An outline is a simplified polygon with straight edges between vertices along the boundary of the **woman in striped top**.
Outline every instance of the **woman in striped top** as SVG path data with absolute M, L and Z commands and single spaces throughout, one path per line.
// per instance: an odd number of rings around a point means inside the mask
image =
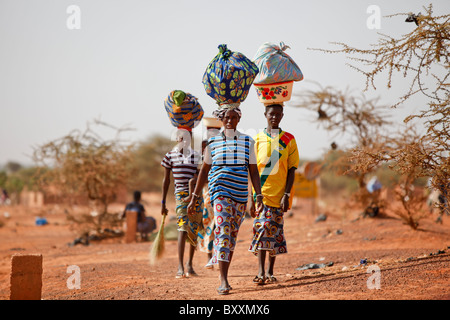
M 220 134 L 210 138 L 204 154 L 204 159 L 191 200 L 188 206 L 188 214 L 195 213 L 195 200 L 198 199 L 203 186 L 207 180 L 212 205 L 214 210 L 215 228 L 214 252 L 209 264 L 219 264 L 221 283 L 218 289 L 218 294 L 227 294 L 231 288 L 227 278 L 229 266 L 232 258 L 240 225 L 243 220 L 248 199 L 248 184 L 249 174 L 252 183 L 258 195 L 256 199 L 256 209 L 259 213 L 262 209 L 262 197 L 260 187 L 260 180 L 254 152 L 254 141 L 250 136 L 243 134 L 236 130 L 241 114 L 240 109 L 231 107 L 222 110 L 217 116 L 222 121 L 224 129 Z
M 177 221 L 179 234 L 178 237 L 178 254 L 179 262 L 178 271 L 176 277 L 179 278 L 196 274 L 193 268 L 192 262 L 197 242 L 198 233 L 203 227 L 202 220 L 203 202 L 201 198 L 195 200 L 194 214 L 190 215 L 187 214 L 187 205 L 190 199 L 189 192 L 189 181 L 197 175 L 199 163 L 202 155 L 190 148 L 190 142 L 191 134 L 181 134 L 183 130 L 179 130 L 177 140 L 179 144 L 166 154 L 161 163 L 165 169 L 165 173 L 163 183 L 163 194 L 161 210 L 161 214 L 167 214 L 167 209 L 165 203 L 170 181 L 171 172 L 174 179 Z M 184 271 L 184 252 L 187 239 L 190 244 L 189 258 L 186 265 L 187 269 L 186 274 Z

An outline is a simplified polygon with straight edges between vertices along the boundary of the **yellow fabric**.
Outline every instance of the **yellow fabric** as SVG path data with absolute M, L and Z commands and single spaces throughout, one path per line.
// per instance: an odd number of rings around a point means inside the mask
M 281 200 L 285 192 L 285 188 L 288 170 L 293 167 L 297 168 L 299 163 L 299 155 L 296 141 L 293 135 L 281 130 L 279 135 L 272 137 L 265 130 L 254 137 L 255 143 L 255 152 L 257 156 L 257 160 L 258 170 L 261 178 L 262 192 L 264 196 L 263 203 L 268 206 L 279 208 Z M 293 195 L 291 192 L 290 200 L 290 208 L 292 205 Z

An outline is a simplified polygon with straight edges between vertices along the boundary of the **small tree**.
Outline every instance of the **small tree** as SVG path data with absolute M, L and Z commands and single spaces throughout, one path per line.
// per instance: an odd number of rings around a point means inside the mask
M 419 193 L 415 192 L 415 185 L 418 178 L 430 176 L 430 170 L 421 166 L 430 147 L 425 143 L 423 138 L 418 134 L 414 127 L 407 127 L 396 133 L 389 135 L 381 135 L 377 137 L 377 143 L 370 147 L 352 148 L 349 159 L 353 164 L 353 170 L 364 172 L 369 168 L 377 167 L 387 163 L 392 170 L 399 174 L 399 180 L 397 185 L 394 189 L 396 197 L 402 205 L 400 208 L 393 208 L 393 212 L 400 217 L 410 226 L 414 229 L 417 229 L 420 220 L 425 216 L 423 208 L 426 198 L 425 192 Z
M 108 206 L 116 199 L 118 191 L 125 187 L 131 172 L 130 162 L 132 145 L 125 145 L 120 139 L 120 135 L 126 128 L 115 128 L 100 121 L 96 120 L 94 124 L 116 130 L 116 136 L 111 140 L 104 140 L 92 130 L 89 124 L 84 132 L 75 130 L 62 138 L 55 140 L 41 146 L 34 151 L 33 159 L 44 167 L 49 169 L 42 176 L 40 180 L 41 186 L 47 190 L 57 190 L 61 200 L 71 204 L 75 199 L 86 198 L 91 202 L 93 211 L 80 214 L 73 213 L 68 216 L 71 221 L 75 223 L 75 227 L 84 235 L 92 231 L 102 233 L 105 225 L 112 226 L 117 222 L 117 217 L 108 213 Z

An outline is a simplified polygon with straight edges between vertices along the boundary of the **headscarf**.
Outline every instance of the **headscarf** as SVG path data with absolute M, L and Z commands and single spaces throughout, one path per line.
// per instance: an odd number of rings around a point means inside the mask
M 240 105 L 240 103 L 233 103 L 229 104 L 225 104 L 219 105 L 218 109 L 214 111 L 213 112 L 213 116 L 215 116 L 218 120 L 222 121 L 227 111 L 232 110 L 238 113 L 239 117 L 243 116 L 242 115 L 242 113 L 239 107 Z
M 196 97 L 188 93 L 186 93 L 180 90 L 175 90 L 170 92 L 168 96 L 164 102 L 165 109 L 169 117 L 169 119 L 172 125 L 178 128 L 183 128 L 188 130 L 192 130 L 201 120 L 204 114 L 203 108 L 198 101 Z

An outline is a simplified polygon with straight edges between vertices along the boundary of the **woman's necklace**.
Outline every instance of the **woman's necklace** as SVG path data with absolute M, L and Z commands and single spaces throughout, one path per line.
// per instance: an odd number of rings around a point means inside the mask
M 238 137 L 237 132 L 236 130 L 234 137 L 233 135 L 233 141 L 231 144 L 231 137 L 226 136 L 223 132 L 222 134 L 225 141 L 225 145 L 228 151 L 231 152 L 236 153 L 237 151 L 237 141 Z

